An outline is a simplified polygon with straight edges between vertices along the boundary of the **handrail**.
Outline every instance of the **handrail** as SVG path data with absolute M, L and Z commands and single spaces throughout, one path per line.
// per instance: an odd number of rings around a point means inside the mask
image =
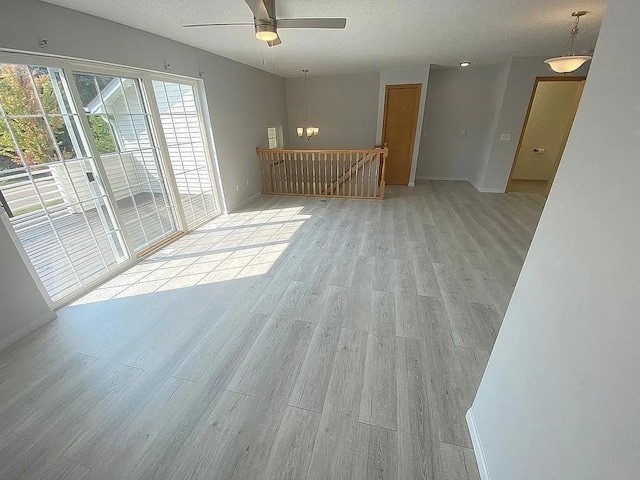
M 357 198 L 384 198 L 385 184 L 385 167 L 388 154 L 388 147 L 358 150 L 352 149 L 320 150 L 272 149 L 256 149 L 262 172 L 262 193 L 280 195 L 296 195 Z

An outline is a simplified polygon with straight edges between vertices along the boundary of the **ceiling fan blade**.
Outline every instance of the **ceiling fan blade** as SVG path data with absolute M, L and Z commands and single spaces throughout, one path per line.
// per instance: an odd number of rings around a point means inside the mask
M 281 37 L 277 37 L 274 41 L 269 41 L 265 43 L 267 43 L 269 47 L 273 47 L 281 44 L 282 42 L 280 38 Z
M 245 0 L 245 1 L 253 13 L 254 18 L 267 21 L 275 17 L 275 5 L 274 0 Z
M 254 24 L 253 22 L 249 23 L 247 22 L 243 22 L 245 23 L 209 23 L 195 24 L 191 24 L 183 25 L 183 28 L 198 27 L 222 26 L 253 26 Z
M 277 19 L 277 28 L 308 28 L 331 29 L 344 29 L 346 26 L 346 18 L 301 18 L 297 19 Z

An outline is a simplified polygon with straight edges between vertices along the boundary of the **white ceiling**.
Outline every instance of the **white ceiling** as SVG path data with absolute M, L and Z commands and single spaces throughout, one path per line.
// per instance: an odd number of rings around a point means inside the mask
M 183 24 L 205 22 L 252 22 L 253 16 L 244 0 L 44 0 L 51 3 L 97 16 L 176 40 L 286 77 L 299 76 L 302 68 L 308 68 L 311 75 L 376 71 L 384 67 L 427 63 L 453 67 L 463 60 L 470 60 L 475 65 L 497 63 L 512 56 L 561 55 L 574 19 L 569 15 L 576 10 L 586 10 L 590 13 L 582 19 L 579 40 L 579 50 L 586 51 L 594 47 L 607 0 L 280 0 L 276 0 L 278 18 L 314 17 L 347 17 L 346 30 L 280 30 L 282 45 L 268 49 L 254 37 L 253 27 L 182 28 Z

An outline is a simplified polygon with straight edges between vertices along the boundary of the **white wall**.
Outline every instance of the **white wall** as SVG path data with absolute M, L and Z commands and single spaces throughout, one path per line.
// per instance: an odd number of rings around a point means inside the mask
M 286 80 L 288 131 L 288 148 L 301 149 L 315 148 L 326 149 L 360 149 L 371 148 L 375 145 L 378 105 L 378 97 L 380 78 L 378 73 L 307 77 L 309 118 L 310 125 L 320 128 L 318 136 L 308 141 L 299 138 L 296 133 L 296 127 L 305 125 L 305 103 L 304 78 L 291 78 Z
M 640 76 L 640 1 L 620 0 L 609 4 L 582 100 L 559 170 L 469 416 L 477 430 L 476 452 L 483 452 L 490 480 L 603 480 L 640 479 L 640 384 L 638 370 L 640 363 L 640 253 L 640 216 L 637 209 L 640 204 L 640 99 L 637 80 Z
M 539 76 L 558 76 L 544 63 L 545 57 L 514 57 L 511 62 L 497 125 L 491 140 L 491 147 L 486 168 L 479 176 L 478 188 L 483 190 L 504 192 L 524 123 L 526 113 L 535 82 L 535 78 Z M 589 68 L 589 62 L 569 76 L 586 76 Z M 501 142 L 500 137 L 502 133 L 511 134 L 511 141 Z
M 483 168 L 498 117 L 506 80 L 505 71 L 508 71 L 508 61 L 503 64 L 481 67 L 430 69 L 428 89 L 424 112 L 423 131 L 416 173 L 417 178 L 468 180 L 475 184 L 479 171 Z
M 108 62 L 164 72 L 165 64 L 170 64 L 168 72 L 197 78 L 202 71 L 226 201 L 229 210 L 260 191 L 261 180 L 255 146 L 267 147 L 266 127 L 273 124 L 287 125 L 285 80 L 274 75 L 174 41 L 102 19 L 53 5 L 32 0 L 3 0 L 0 18 L 0 47 L 40 52 L 39 39 L 48 39 L 47 53 Z M 236 183 L 241 191 L 236 192 Z
M 421 138 L 421 133 L 423 129 L 423 121 L 430 67 L 430 65 L 420 65 L 418 66 L 387 68 L 382 70 L 380 74 L 380 78 L 378 98 L 378 109 L 376 133 L 376 144 L 380 144 L 382 140 L 386 86 L 397 84 L 415 84 L 420 83 L 422 86 L 412 161 L 412 166 L 410 174 L 409 185 L 413 185 L 415 181 Z
M 424 114 L 423 134 L 417 165 L 417 178 L 468 180 L 480 191 L 491 192 L 504 192 L 519 140 L 536 77 L 555 75 L 544 62 L 545 57 L 515 57 L 505 62 L 493 66 L 431 70 Z M 588 64 L 570 75 L 583 76 L 588 73 Z M 501 142 L 499 137 L 504 133 L 511 134 L 511 141 Z
M 18 241 L 10 227 L 10 222 L 5 212 L 1 210 L 0 218 L 0 350 L 9 345 L 43 324 L 55 318 L 55 314 L 50 310 L 25 264 L 15 243 Z

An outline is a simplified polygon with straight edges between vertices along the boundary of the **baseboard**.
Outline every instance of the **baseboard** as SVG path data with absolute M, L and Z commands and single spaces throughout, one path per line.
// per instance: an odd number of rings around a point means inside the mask
M 479 188 L 474 185 L 475 189 L 482 193 L 496 193 L 501 194 L 505 193 L 504 190 L 505 189 L 495 189 Z
M 36 319 L 31 322 L 16 332 L 1 340 L 0 343 L 0 351 L 16 342 L 29 334 L 38 328 L 55 319 L 57 314 L 53 311 L 50 311 Z
M 480 187 L 475 183 L 473 181 L 469 180 L 469 182 L 478 192 L 483 193 L 505 193 L 504 189 L 500 189 L 490 188 L 489 189 Z
M 245 200 L 234 206 L 233 211 L 229 213 L 234 213 L 236 212 L 243 207 L 248 204 L 252 201 L 261 196 L 261 192 L 258 192 Z
M 466 414 L 466 418 L 475 455 L 481 479 L 482 480 L 490 480 L 490 475 L 487 466 L 482 446 L 473 414 L 472 409 L 469 409 Z
M 427 176 L 417 176 L 416 175 L 415 180 L 422 180 L 443 181 L 464 181 L 468 182 L 468 179 L 465 177 L 449 177 Z

